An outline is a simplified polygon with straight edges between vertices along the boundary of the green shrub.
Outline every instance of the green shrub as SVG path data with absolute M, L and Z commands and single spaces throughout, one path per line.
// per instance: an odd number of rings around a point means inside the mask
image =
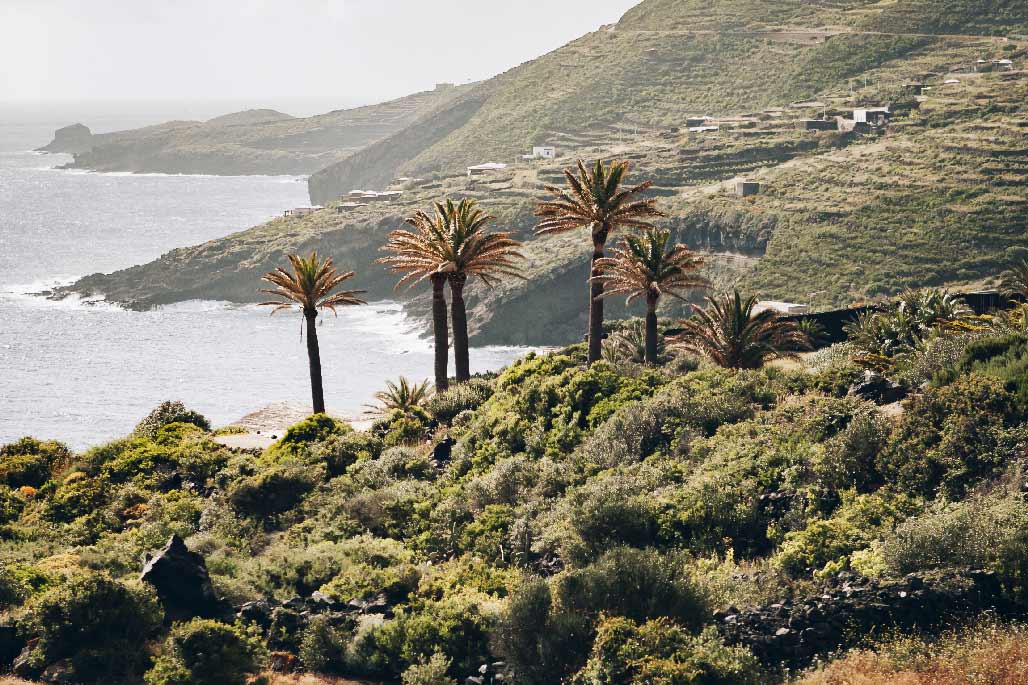
M 535 579 L 522 585 L 511 599 L 496 632 L 497 647 L 515 673 L 518 682 L 534 685 L 563 681 L 584 666 L 591 650 L 596 624 L 604 615 L 621 616 L 639 622 L 665 617 L 684 627 L 699 628 L 709 615 L 703 592 L 692 579 L 682 558 L 649 550 L 624 549 L 611 551 L 591 566 L 557 575 L 549 583 Z
M 910 402 L 899 425 L 879 457 L 877 467 L 886 480 L 907 491 L 930 495 L 939 490 L 952 497 L 959 498 L 970 488 L 983 480 L 997 476 L 1006 466 L 1012 453 L 1003 448 L 1005 429 L 1022 418 L 1014 397 L 998 379 L 969 374 L 942 388 L 929 388 L 923 395 Z
M 209 421 L 199 413 L 187 409 L 182 402 L 174 401 L 165 401 L 149 413 L 136 427 L 133 432 L 134 436 L 152 439 L 156 437 L 159 430 L 166 425 L 173 423 L 186 423 L 194 425 L 205 431 L 210 431 Z
M 288 511 L 298 505 L 315 486 L 320 479 L 318 471 L 306 466 L 293 464 L 286 464 L 271 467 L 257 475 L 244 478 L 233 484 L 227 493 L 227 498 L 234 509 L 243 515 L 260 519 L 269 518 Z
M 176 625 L 169 634 L 165 647 L 165 653 L 158 657 L 152 669 L 145 674 L 146 685 L 246 685 L 249 675 L 259 672 L 263 662 L 264 650 L 261 644 L 238 625 L 232 626 L 212 620 L 194 619 L 188 622 Z
M 39 638 L 31 659 L 41 665 L 67 659 L 71 661 L 77 682 L 104 683 L 137 677 L 147 665 L 146 640 L 155 633 L 161 622 L 161 612 L 155 597 L 148 591 L 132 588 L 98 574 L 75 578 L 47 591 L 31 602 L 28 620 L 32 633 Z
M 601 620 L 588 663 L 572 680 L 573 685 L 651 685 L 657 683 L 672 685 L 756 685 L 762 681 L 759 661 L 743 646 L 727 646 L 714 627 L 709 627 L 697 636 L 666 619 L 657 619 L 640 624 L 626 618 L 611 617 Z
M 63 444 L 52 441 L 40 441 L 31 437 L 25 437 L 18 441 L 0 447 L 0 483 L 12 488 L 27 486 L 38 488 L 48 481 L 52 476 L 70 463 L 72 455 L 69 449 Z
M 306 457 L 315 446 L 337 436 L 354 432 L 348 424 L 339 421 L 325 414 L 314 414 L 290 427 L 280 440 L 267 449 L 265 456 L 271 460 L 284 460 L 297 457 Z
M 425 661 L 413 664 L 402 673 L 402 685 L 452 685 L 456 682 L 447 675 L 451 665 L 451 661 L 443 653 L 435 653 Z
M 792 576 L 799 576 L 823 569 L 831 563 L 834 571 L 841 561 L 843 566 L 848 566 L 850 554 L 868 547 L 883 534 L 920 509 L 919 501 L 904 495 L 894 495 L 882 491 L 869 495 L 844 495 L 843 503 L 835 515 L 826 520 L 813 520 L 802 530 L 787 533 L 784 542 L 774 559 L 776 566 Z
M 437 393 L 430 398 L 427 405 L 427 410 L 436 421 L 442 424 L 450 425 L 455 417 L 463 411 L 478 409 L 492 394 L 492 384 L 488 381 L 481 379 L 473 379 L 467 382 L 456 385 L 443 392 Z
M 356 463 L 377 459 L 381 454 L 384 447 L 382 439 L 373 433 L 363 431 L 359 432 L 355 431 L 333 436 L 316 447 L 312 452 L 312 460 L 325 463 L 329 476 L 336 477 L 346 472 L 348 468 Z
M 333 627 L 325 616 L 315 616 L 310 619 L 301 637 L 298 656 L 305 669 L 310 672 L 323 673 L 339 673 L 345 665 L 347 635 Z
M 903 574 L 950 566 L 984 568 L 994 571 L 1015 598 L 1022 601 L 1028 599 L 1028 503 L 1016 485 L 1002 487 L 987 495 L 977 495 L 963 502 L 936 502 L 927 511 L 900 524 L 885 540 L 880 552 L 887 569 L 898 574 Z
M 9 487 L 0 484 L 0 525 L 9 523 L 17 519 L 24 508 L 26 503 L 24 497 Z

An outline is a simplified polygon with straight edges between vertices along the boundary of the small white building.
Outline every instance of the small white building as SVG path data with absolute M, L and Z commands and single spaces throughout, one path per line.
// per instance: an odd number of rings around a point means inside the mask
M 995 59 L 991 62 L 994 67 L 1002 69 L 1013 70 L 1013 61 L 1009 59 Z
M 324 208 L 321 206 L 313 206 L 311 207 L 300 207 L 284 211 L 284 217 L 300 217 L 307 216 Z
M 865 123 L 874 126 L 881 126 L 887 123 L 891 115 L 888 107 L 873 108 L 855 109 L 853 113 L 853 121 L 860 123 Z
M 804 313 L 808 310 L 808 306 L 802 304 L 778 301 L 758 301 L 754 307 L 753 313 L 757 313 L 768 310 L 772 310 L 780 314 L 787 315 L 800 314 Z
M 482 164 L 470 166 L 467 167 L 467 173 L 469 177 L 474 176 L 487 174 L 506 169 L 508 164 L 493 162 L 488 162 Z
M 697 126 L 689 127 L 688 130 L 691 133 L 701 133 L 716 132 L 720 130 L 720 125 L 705 125 L 703 126 Z
M 556 148 L 553 146 L 533 146 L 531 154 L 527 154 L 522 156 L 523 159 L 537 159 L 541 158 L 546 159 L 552 159 L 556 158 L 557 154 Z

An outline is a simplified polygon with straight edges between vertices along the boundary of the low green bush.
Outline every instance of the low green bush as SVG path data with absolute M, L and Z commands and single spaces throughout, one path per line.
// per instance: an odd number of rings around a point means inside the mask
M 41 666 L 66 659 L 71 661 L 77 683 L 108 683 L 137 678 L 147 666 L 149 658 L 146 649 L 146 640 L 155 634 L 161 623 L 162 613 L 156 599 L 150 591 L 132 588 L 99 574 L 72 579 L 47 591 L 32 601 L 27 619 L 31 632 L 38 640 L 32 654 L 32 661 Z
M 384 448 L 383 440 L 378 436 L 370 432 L 363 431 L 359 432 L 353 431 L 333 436 L 316 447 L 311 454 L 312 461 L 321 462 L 326 465 L 329 476 L 333 477 L 341 475 L 350 467 L 357 463 L 377 459 L 381 454 Z
M 438 423 L 450 425 L 455 417 L 462 412 L 477 409 L 493 394 L 492 383 L 483 379 L 473 379 L 467 382 L 456 385 L 445 391 L 437 393 L 430 398 L 427 404 L 427 411 Z
M 714 627 L 709 627 L 697 636 L 666 619 L 656 619 L 640 624 L 623 617 L 608 617 L 600 621 L 589 661 L 572 679 L 573 685 L 651 685 L 655 683 L 679 685 L 756 685 L 761 682 L 762 671 L 758 660 L 743 646 L 727 646 Z
M 315 486 L 320 479 L 320 475 L 317 470 L 304 465 L 294 464 L 284 464 L 270 467 L 256 475 L 244 478 L 233 484 L 226 494 L 228 500 L 234 509 L 242 515 L 262 519 L 273 517 L 288 511 L 298 505 Z
M 186 408 L 182 402 L 176 401 L 165 401 L 149 413 L 134 429 L 133 435 L 152 439 L 156 437 L 159 430 L 166 425 L 173 423 L 188 423 L 196 426 L 204 431 L 210 431 L 210 422 L 200 414 Z
M 314 414 L 290 427 L 282 438 L 266 450 L 265 457 L 270 460 L 275 461 L 287 460 L 291 458 L 306 457 L 319 443 L 323 443 L 334 437 L 353 432 L 352 427 L 325 414 Z
M 40 441 L 31 437 L 25 437 L 20 440 L 0 447 L 0 483 L 12 488 L 26 486 L 37 488 L 43 485 L 55 474 L 70 463 L 72 456 L 70 450 L 63 444 L 53 441 Z
M 207 619 L 194 619 L 188 622 L 178 624 L 171 630 L 165 645 L 165 652 L 157 658 L 152 669 L 147 672 L 145 678 L 146 685 L 246 685 L 249 675 L 259 672 L 264 661 L 264 649 L 260 642 L 238 625 L 234 626 Z

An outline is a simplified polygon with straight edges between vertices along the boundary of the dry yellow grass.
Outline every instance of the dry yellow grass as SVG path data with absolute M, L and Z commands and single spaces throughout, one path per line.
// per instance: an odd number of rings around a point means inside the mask
M 795 685 L 1021 685 L 1028 683 L 1028 629 L 1020 627 L 985 626 L 961 635 L 950 636 L 934 642 L 908 638 L 886 645 L 879 652 L 861 651 L 853 652 L 800 679 Z

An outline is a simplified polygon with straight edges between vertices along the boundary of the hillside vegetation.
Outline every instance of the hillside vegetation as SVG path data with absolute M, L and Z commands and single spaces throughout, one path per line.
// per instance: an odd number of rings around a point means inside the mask
M 426 685 L 461 682 L 470 674 L 502 675 L 515 685 L 642 685 L 659 682 L 699 685 L 776 683 L 843 649 L 855 652 L 806 676 L 806 683 L 950 683 L 959 660 L 983 674 L 1023 674 L 1027 642 L 1016 621 L 1028 616 L 1028 504 L 1024 488 L 1028 434 L 1028 349 L 1022 308 L 983 317 L 968 316 L 918 329 L 918 338 L 873 362 L 909 399 L 886 406 L 847 391 L 867 362 L 868 338 L 860 334 L 789 369 L 726 370 L 681 353 L 654 367 L 615 358 L 586 366 L 584 345 L 518 361 L 494 376 L 477 378 L 416 405 L 383 414 L 367 432 L 320 414 L 300 422 L 266 450 L 229 449 L 201 416 L 174 402 L 159 406 L 127 437 L 75 455 L 59 443 L 28 438 L 0 447 L 0 635 L 0 666 L 24 677 L 85 683 L 166 685 L 238 683 L 261 668 Z M 139 566 L 176 550 L 175 575 L 139 582 Z M 201 561 L 213 584 L 203 595 L 190 588 Z M 893 310 L 879 316 L 909 322 L 911 314 Z

